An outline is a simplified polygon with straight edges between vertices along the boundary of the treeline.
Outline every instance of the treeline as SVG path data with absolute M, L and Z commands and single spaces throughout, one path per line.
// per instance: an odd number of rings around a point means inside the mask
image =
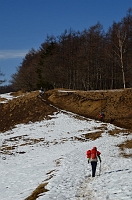
M 11 83 L 10 85 L 8 85 L 0 86 L 0 94 L 5 93 L 12 92 L 10 91 L 14 92 L 15 91 Z M 6 80 L 2 78 L 0 78 L 0 85 L 6 82 Z M 1 71 L 0 69 L 0 77 L 6 76 L 1 72 Z
M 124 88 L 128 87 L 132 87 L 132 9 L 129 9 L 125 17 L 119 22 L 113 22 L 112 26 L 108 30 L 106 33 L 103 29 L 103 26 L 99 23 L 82 31 L 82 32 L 71 30 L 66 30 L 59 36 L 47 36 L 45 42 L 41 44 L 40 48 L 36 51 L 32 48 L 25 57 L 21 64 L 17 69 L 16 73 L 12 75 L 11 83 L 14 90 L 24 89 L 29 91 L 39 89 L 41 86 L 46 89 L 57 88 L 65 88 L 79 90 L 99 90 Z
M 14 89 L 11 84 L 9 85 L 0 86 L 0 94 L 9 93 L 9 92 L 13 92 L 18 91 Z

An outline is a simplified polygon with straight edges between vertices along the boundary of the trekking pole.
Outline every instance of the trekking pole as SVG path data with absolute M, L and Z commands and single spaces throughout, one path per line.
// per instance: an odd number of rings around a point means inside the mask
M 99 172 L 99 177 L 101 173 L 101 161 L 100 163 Z

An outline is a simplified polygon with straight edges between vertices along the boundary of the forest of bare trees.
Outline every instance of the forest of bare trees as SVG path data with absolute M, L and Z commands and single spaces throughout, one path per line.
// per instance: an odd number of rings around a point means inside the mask
M 40 47 L 37 51 L 33 49 L 30 50 L 23 60 L 20 66 L 18 66 L 16 73 L 12 75 L 11 83 L 14 90 L 23 89 L 29 91 L 39 89 L 42 85 L 45 89 L 58 88 L 65 88 L 79 90 L 95 90 L 116 89 L 121 88 L 132 87 L 132 9 L 129 9 L 125 17 L 119 22 L 114 22 L 107 32 L 104 32 L 103 27 L 99 22 L 96 24 L 86 29 L 81 32 L 72 30 L 66 30 L 59 36 L 47 36 L 46 40 L 42 43 Z
M 0 80 L 0 85 L 6 81 L 2 79 L 1 79 Z M 5 75 L 1 72 L 1 71 L 0 69 L 0 77 L 3 76 Z

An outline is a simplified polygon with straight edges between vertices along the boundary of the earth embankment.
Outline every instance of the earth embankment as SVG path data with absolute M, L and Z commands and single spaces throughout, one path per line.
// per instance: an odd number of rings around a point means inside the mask
M 55 90 L 50 90 L 45 93 L 42 98 L 38 98 L 39 96 L 39 91 L 36 91 L 27 93 L 23 93 L 20 91 L 16 93 L 10 94 L 15 97 L 17 97 L 10 100 L 5 103 L 0 103 L 0 132 L 4 132 L 11 129 L 18 124 L 39 121 L 43 120 L 45 118 L 49 118 L 49 115 L 51 115 L 55 112 L 58 111 L 55 107 L 51 106 L 51 104 L 63 110 L 71 111 L 72 112 L 86 117 L 94 119 L 99 120 L 99 114 L 102 110 L 104 112 L 105 116 L 104 122 L 109 122 L 123 128 L 132 129 L 132 89 L 119 90 L 99 91 L 81 91 L 61 89 L 53 89 Z M 0 102 L 4 101 L 0 97 Z
M 16 97 L 11 100 L 7 101 L 7 103 L 0 103 L 0 132 L 4 132 L 13 128 L 17 125 L 20 124 L 25 124 L 30 122 L 34 122 L 43 120 L 44 118 L 48 118 L 48 115 L 54 114 L 52 113 L 56 111 L 56 109 L 52 107 L 45 102 L 43 102 L 41 98 L 38 97 L 39 93 L 39 91 L 34 91 L 36 92 L 24 93 L 21 92 L 13 93 L 11 95 Z M 0 99 L 0 101 L 3 101 L 3 99 Z
M 121 127 L 129 129 L 132 129 L 132 90 L 131 88 L 129 89 L 112 90 L 92 91 L 78 91 L 61 89 L 57 89 L 51 90 L 46 92 L 44 96 L 48 101 L 58 108 L 73 112 L 83 116 L 98 120 L 101 118 L 99 118 L 99 114 L 102 110 L 103 111 L 105 115 L 104 122 L 109 122 Z

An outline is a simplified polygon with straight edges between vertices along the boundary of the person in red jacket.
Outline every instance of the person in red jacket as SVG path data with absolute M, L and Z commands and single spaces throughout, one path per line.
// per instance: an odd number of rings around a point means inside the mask
M 101 159 L 100 154 L 101 154 L 98 150 L 97 152 L 97 147 L 93 147 L 92 149 L 87 151 L 86 154 L 88 159 L 88 163 L 92 162 L 91 163 L 92 169 L 92 177 L 96 177 L 95 176 L 97 165 L 98 160 L 99 158 L 101 164 Z

